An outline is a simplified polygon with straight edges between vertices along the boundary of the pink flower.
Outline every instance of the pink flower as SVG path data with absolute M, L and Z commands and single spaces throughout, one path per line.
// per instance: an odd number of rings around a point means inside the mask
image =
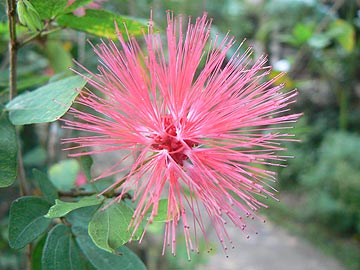
M 86 13 L 86 9 L 101 9 L 103 1 L 104 2 L 108 0 L 94 0 L 94 1 L 86 5 L 87 6 L 80 7 L 77 9 L 73 11 L 73 14 L 79 17 L 81 17 L 85 15 Z M 68 2 L 67 6 L 69 6 L 73 4 L 76 0 L 68 0 Z
M 71 155 L 74 156 L 120 151 L 128 153 L 94 181 L 123 171 L 128 173 L 103 192 L 116 188 L 122 193 L 115 201 L 120 201 L 125 193 L 134 190 L 134 200 L 138 201 L 130 228 L 136 232 L 147 212 L 151 212 L 148 224 L 157 215 L 159 199 L 168 198 L 168 206 L 164 237 L 164 248 L 169 245 L 175 255 L 176 249 L 176 228 L 182 224 L 189 256 L 190 250 L 197 250 L 197 234 L 202 233 L 207 238 L 203 220 L 204 210 L 210 218 L 225 252 L 229 243 L 233 245 L 226 228 L 229 221 L 242 230 L 246 230 L 246 219 L 256 216 L 255 212 L 266 205 L 258 200 L 259 197 L 274 197 L 274 189 L 269 185 L 277 179 L 275 173 L 268 168 L 272 166 L 282 166 L 287 157 L 278 154 L 283 148 L 280 142 L 293 140 L 290 135 L 280 132 L 286 127 L 291 126 L 301 114 L 289 114 L 289 108 L 297 94 L 295 90 L 288 92 L 281 91 L 282 85 L 274 84 L 278 78 L 266 80 L 270 70 L 265 55 L 253 62 L 250 48 L 241 54 L 240 49 L 228 60 L 226 56 L 235 40 L 227 36 L 222 41 L 217 38 L 209 42 L 211 21 L 204 15 L 193 24 L 189 20 L 186 28 L 182 27 L 183 17 L 173 18 L 173 13 L 168 13 L 168 23 L 164 40 L 149 26 L 148 33 L 144 33 L 146 49 L 142 49 L 138 42 L 132 38 L 127 44 L 117 28 L 120 48 L 111 41 L 95 46 L 94 50 L 100 59 L 99 74 L 94 74 L 82 67 L 92 75 L 88 80 L 90 85 L 97 89 L 102 95 L 86 90 L 80 94 L 77 103 L 86 106 L 88 110 L 69 109 L 75 120 L 64 120 L 67 128 L 88 132 L 93 135 L 66 139 L 65 142 L 77 144 L 72 149 L 91 148 L 87 151 Z M 134 160 L 130 166 L 121 166 L 130 159 Z

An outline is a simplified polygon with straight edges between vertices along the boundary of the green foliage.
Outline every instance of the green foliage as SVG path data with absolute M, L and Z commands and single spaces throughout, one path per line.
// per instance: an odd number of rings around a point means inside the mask
M 19 0 L 17 3 L 17 12 L 20 23 L 28 27 L 31 31 L 35 31 L 42 30 L 43 26 L 43 24 L 37 11 L 30 2 L 31 1 L 25 0 Z
M 52 19 L 63 12 L 68 2 L 68 0 L 45 0 L 47 1 L 39 0 L 29 0 L 32 4 L 39 14 L 41 19 Z
M 17 157 L 18 147 L 16 134 L 15 127 L 9 122 L 8 116 L 6 112 L 2 111 L 0 115 L 0 188 L 9 186 L 15 181 L 17 173 L 17 168 L 18 166 L 17 161 Z M 1 111 L 1 105 L 0 108 Z
M 56 218 L 65 216 L 65 215 L 74 210 L 84 207 L 96 205 L 99 205 L 103 200 L 96 195 L 91 196 L 85 197 L 76 202 L 66 202 L 56 199 L 55 201 L 55 205 L 52 206 L 49 210 L 45 217 L 50 218 Z
M 46 174 L 36 169 L 33 169 L 33 173 L 34 179 L 37 183 L 44 197 L 48 202 L 53 203 L 58 197 L 58 191 L 49 179 Z
M 22 248 L 26 245 L 34 240 L 46 231 L 51 222 L 52 221 L 44 217 L 51 205 L 44 199 L 36 197 L 21 197 L 13 202 L 10 209 L 9 236 L 9 243 L 10 247 L 14 249 L 18 249 Z
M 68 159 L 66 160 L 60 161 L 59 163 L 55 164 L 49 168 L 48 174 L 51 181 L 55 187 L 61 190 L 70 190 L 75 187 L 75 182 L 77 178 L 78 174 L 80 170 L 80 166 L 76 159 Z
M 53 82 L 39 88 L 33 91 L 21 94 L 9 102 L 6 106 L 6 108 L 9 112 L 10 121 L 15 125 L 20 125 L 36 123 L 51 122 L 60 118 L 69 108 L 81 89 L 85 86 L 86 82 L 83 78 L 76 76 L 66 78 L 59 81 Z
M 136 20 L 125 16 L 121 16 L 105 10 L 87 10 L 85 16 L 78 17 L 72 14 L 65 14 L 61 16 L 57 19 L 57 23 L 62 26 L 71 28 L 77 30 L 82 31 L 101 37 L 107 37 L 111 39 L 117 39 L 114 23 L 116 22 L 118 26 L 121 33 L 125 34 L 124 37 L 125 39 L 127 30 L 131 35 L 138 36 L 142 35 L 142 31 L 146 24 L 139 20 Z M 127 27 L 125 29 L 124 23 Z
M 303 184 L 308 188 L 309 198 L 304 213 L 305 217 L 312 220 L 315 220 L 324 225 L 331 224 L 331 229 L 339 233 L 360 235 L 360 226 L 358 226 L 360 219 L 360 171 L 358 166 L 360 163 L 360 157 L 358 153 L 360 142 L 360 137 L 352 134 L 341 132 L 329 133 L 325 138 L 321 146 L 317 163 L 305 174 L 302 177 Z
M 124 269 L 127 270 L 145 270 L 146 268 L 144 264 L 141 261 L 134 253 L 124 246 L 119 247 L 121 248 L 116 249 L 115 253 L 111 253 L 98 248 L 94 243 L 90 237 L 88 233 L 88 225 L 95 213 L 97 208 L 92 206 L 78 209 L 70 213 L 66 216 L 67 221 L 71 223 L 71 229 L 74 235 L 76 235 L 76 240 L 81 250 L 87 258 L 96 269 L 103 270 L 101 269 L 112 270 Z
M 128 227 L 132 219 L 133 214 L 133 210 L 124 203 L 120 202 L 121 203 L 114 203 L 105 209 L 99 209 L 93 216 L 89 224 L 89 234 L 94 243 L 100 248 L 105 250 L 109 252 L 115 252 L 115 250 L 126 243 L 131 239 L 137 239 L 141 233 L 141 229 L 139 228 L 136 235 L 132 236 L 132 231 L 128 231 Z
M 63 224 L 58 224 L 49 232 L 43 249 L 42 258 L 42 270 L 76 270 L 83 269 L 84 262 L 82 260 L 79 249 L 76 244 L 74 240 L 73 236 L 69 227 Z

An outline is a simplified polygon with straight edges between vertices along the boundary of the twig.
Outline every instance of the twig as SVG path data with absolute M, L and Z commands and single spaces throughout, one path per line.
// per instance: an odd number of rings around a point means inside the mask
M 58 195 L 61 197 L 80 197 L 89 196 L 97 194 L 97 192 L 93 192 L 80 190 L 73 190 L 69 191 L 58 191 Z M 105 193 L 101 195 L 108 198 L 111 198 L 119 196 L 122 193 L 109 192 L 107 192 Z M 122 197 L 123 201 L 125 199 L 132 199 L 132 198 L 131 194 L 127 193 L 124 193 Z

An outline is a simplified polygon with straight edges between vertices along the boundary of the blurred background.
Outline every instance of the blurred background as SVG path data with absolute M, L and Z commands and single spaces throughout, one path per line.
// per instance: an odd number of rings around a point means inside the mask
M 312 244 L 313 249 L 337 260 L 339 269 L 360 270 L 360 71 L 359 67 L 360 41 L 359 37 L 360 21 L 360 0 L 226 0 L 222 1 L 208 0 L 132 0 L 109 0 L 102 3 L 104 9 L 117 13 L 147 19 L 152 8 L 154 20 L 159 29 L 164 29 L 166 21 L 166 10 L 195 17 L 206 11 L 213 20 L 213 35 L 224 35 L 229 31 L 240 43 L 246 38 L 244 47 L 253 46 L 257 56 L 266 53 L 273 68 L 271 76 L 275 76 L 280 72 L 287 72 L 283 79 L 286 83 L 285 90 L 296 88 L 300 91 L 298 101 L 293 110 L 305 113 L 293 131 L 301 142 L 287 145 L 289 154 L 297 157 L 290 160 L 287 167 L 279 169 L 278 195 L 280 202 L 266 200 L 270 208 L 261 213 L 270 223 L 260 230 L 271 231 L 271 235 L 286 234 L 285 238 L 278 237 L 279 245 L 287 246 L 280 241 L 292 241 L 292 236 Z M 87 42 L 88 37 L 95 43 L 100 39 L 69 30 L 30 44 L 19 51 L 19 91 L 30 90 L 45 83 L 50 77 L 67 71 L 73 57 L 88 67 L 96 68 L 97 60 Z M 22 132 L 25 167 L 30 171 L 32 167 L 45 168 L 66 157 L 60 150 L 59 138 L 64 135 L 59 123 L 24 126 Z M 18 196 L 16 187 L 0 190 L 0 269 L 19 269 L 17 263 L 19 255 L 9 249 L 7 243 L 7 229 L 9 203 Z M 162 263 L 169 269 L 211 269 L 203 263 L 215 254 L 204 254 L 196 257 L 188 264 L 176 258 L 161 258 Z M 0 24 L 0 90 L 7 88 L 7 28 Z M 156 252 L 149 252 L 145 257 L 154 269 L 160 269 L 158 258 L 154 259 Z M 1 0 L 0 5 L 1 24 L 6 22 L 5 3 Z M 260 249 L 253 245 L 246 252 L 254 251 L 254 258 L 261 259 Z M 147 240 L 156 248 L 156 235 L 160 233 L 154 229 L 154 240 Z M 214 269 L 239 269 L 236 265 Z M 4 100 L 7 91 L 0 91 L 0 98 Z M 242 267 L 249 270 L 264 269 L 253 267 Z M 281 269 L 268 267 L 269 270 Z

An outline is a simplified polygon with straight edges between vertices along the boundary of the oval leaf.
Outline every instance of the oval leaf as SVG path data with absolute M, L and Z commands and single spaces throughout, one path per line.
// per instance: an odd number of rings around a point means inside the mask
M 98 269 L 115 270 L 120 270 L 118 269 L 127 270 L 146 270 L 146 266 L 142 262 L 131 250 L 124 246 L 121 247 L 116 250 L 117 254 L 110 253 L 98 248 L 92 241 L 90 237 L 86 234 L 81 234 L 76 237 L 76 240 L 80 248 L 92 265 Z
M 7 113 L 2 112 L 0 116 L 0 187 L 6 187 L 11 185 L 15 181 L 17 174 L 17 152 L 18 150 L 16 133 L 15 128 L 8 119 Z
M 88 231 L 90 236 L 94 242 L 98 247 L 110 252 L 114 252 L 117 248 L 123 245 L 128 242 L 131 238 L 131 231 L 128 231 L 128 227 L 131 221 L 133 213 L 133 210 L 124 203 L 122 202 L 120 203 L 115 203 L 110 206 L 104 210 L 102 209 L 98 210 L 94 215 L 91 220 L 89 224 Z M 138 234 L 136 236 L 132 238 L 138 238 Z
M 94 214 L 97 207 L 91 206 L 78 209 L 70 213 L 66 216 L 66 220 L 72 224 L 71 229 L 74 235 L 76 236 L 75 239 L 79 246 L 81 250 L 93 266 L 98 269 L 115 270 L 121 269 L 124 270 L 146 270 L 145 266 L 139 258 L 130 250 L 124 246 L 121 247 L 116 250 L 116 254 L 108 252 L 98 248 L 94 243 L 90 237 L 88 233 L 88 225 Z
M 55 200 L 55 205 L 52 206 L 49 210 L 45 217 L 50 218 L 56 218 L 65 216 L 65 215 L 74 210 L 84 207 L 96 205 L 102 203 L 102 199 L 97 197 L 97 195 L 92 195 L 94 196 L 89 196 L 83 198 L 77 202 L 66 202 L 59 200 Z
M 33 91 L 24 93 L 18 96 L 12 100 L 6 105 L 6 109 L 10 112 L 10 121 L 15 125 L 20 125 L 36 123 L 51 122 L 60 118 L 69 108 L 76 97 L 79 93 L 79 89 L 81 89 L 85 86 L 86 82 L 84 79 L 78 76 L 73 76 L 71 77 L 54 82 L 41 87 Z
M 127 30 L 130 35 L 136 36 L 140 36 L 143 34 L 142 29 L 148 25 L 141 20 L 137 20 L 125 16 L 121 16 L 105 10 L 94 10 L 88 9 L 83 17 L 78 17 L 72 14 L 66 14 L 61 16 L 57 19 L 57 23 L 62 26 L 85 32 L 102 37 L 106 37 L 112 39 L 117 39 L 114 23 L 115 21 L 117 23 L 119 28 L 122 33 L 126 33 Z M 124 24 L 126 25 L 126 30 L 124 25 Z
M 31 242 L 39 236 L 46 231 L 51 221 L 43 216 L 49 211 L 50 205 L 47 201 L 41 198 L 35 197 L 21 197 L 13 202 L 10 209 L 9 234 L 9 243 L 10 247 L 14 249 L 18 249 L 22 248 L 27 244 Z
M 42 193 L 45 198 L 46 199 L 51 203 L 53 203 L 58 197 L 58 192 L 54 185 L 52 183 L 48 178 L 46 174 L 42 172 L 37 169 L 33 169 L 33 173 L 34 179 L 38 184 L 38 186 Z
M 73 238 L 69 227 L 63 224 L 57 224 L 49 233 L 46 240 L 43 251 L 42 258 L 42 270 L 74 270 L 83 269 L 82 265 L 85 263 L 81 259 L 80 252 Z

